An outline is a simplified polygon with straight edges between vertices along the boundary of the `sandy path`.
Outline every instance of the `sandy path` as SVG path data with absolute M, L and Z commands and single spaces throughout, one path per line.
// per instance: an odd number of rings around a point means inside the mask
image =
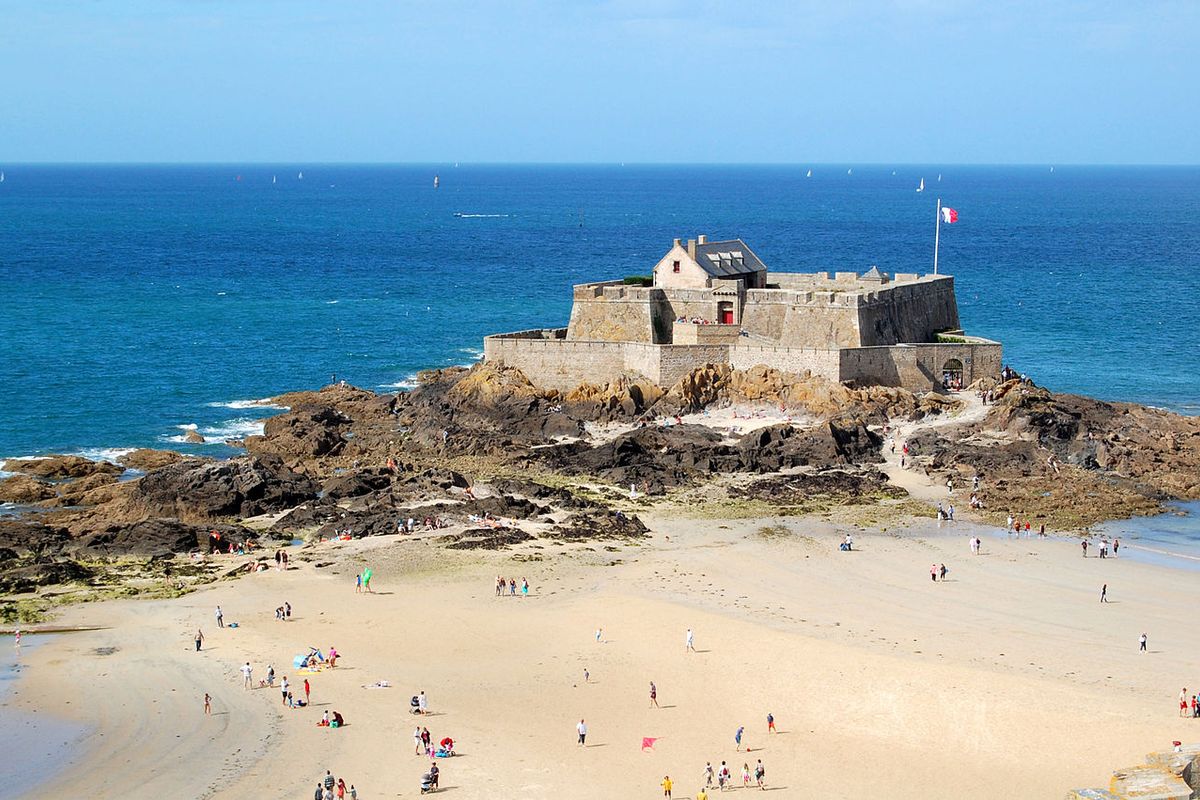
M 407 697 L 424 688 L 436 714 L 423 720 L 437 740 L 448 733 L 459 742 L 461 756 L 443 762 L 444 785 L 457 798 L 656 797 L 664 773 L 676 779 L 676 797 L 694 796 L 704 763 L 764 761 L 776 797 L 1059 797 L 1072 785 L 1104 783 L 1109 772 L 1174 739 L 1200 739 L 1200 724 L 1174 716 L 1178 687 L 1200 683 L 1192 659 L 1200 640 L 1190 616 L 1195 574 L 1119 560 L 1082 559 L 1071 543 L 986 537 L 983 556 L 968 555 L 967 528 L 918 535 L 858 534 L 855 553 L 837 552 L 838 529 L 802 520 L 702 521 L 650 518 L 655 537 L 647 546 L 611 553 L 574 548 L 572 557 L 525 551 L 542 561 L 513 561 L 509 555 L 440 554 L 429 542 L 386 539 L 323 546 L 344 565 L 256 575 L 172 601 L 114 603 L 71 609 L 67 621 L 113 624 L 38 653 L 57 664 L 23 686 L 22 702 L 96 721 L 105 735 L 69 777 L 38 796 L 161 797 L 198 796 L 276 798 L 307 797 L 327 767 L 358 786 L 361 798 L 413 797 L 426 760 L 413 755 Z M 310 644 L 343 652 L 342 667 L 312 676 L 315 709 L 279 709 L 277 692 L 243 691 L 235 668 L 249 658 L 260 675 L 269 659 L 281 676 L 293 653 Z M 493 597 L 495 572 L 528 577 L 536 589 L 529 599 Z M 355 595 L 353 572 L 368 562 L 376 569 L 379 594 Z M 331 732 L 313 724 L 325 708 L 342 711 L 349 727 Z M 211 631 L 211 610 L 218 602 L 243 628 Z M 207 687 L 226 716 L 203 719 L 198 701 Z M 206 653 L 190 653 L 190 631 L 199 623 L 210 637 Z M 930 562 L 947 562 L 952 580 L 934 585 L 927 579 Z M 292 623 L 274 622 L 271 609 L 287 598 L 296 609 Z M 589 747 L 576 747 L 574 725 L 582 716 L 590 723 Z M 765 539 L 756 533 L 766 523 L 789 526 L 789 536 Z M 745 725 L 751 756 L 735 751 L 733 731 Z M 86 708 L 65 704 L 82 685 L 93 697 Z M 766 712 L 774 712 L 784 735 L 765 736 Z M 684 653 L 684 630 L 695 628 L 698 653 Z M 1138 654 L 1135 638 L 1147 628 L 1152 653 Z M 658 685 L 660 710 L 647 707 L 650 680 Z M 1101 607 L 1095 594 L 1106 581 L 1114 602 Z M 640 751 L 643 736 L 659 738 L 652 752 Z M 109 657 L 92 654 L 104 645 L 120 648 Z M 383 678 L 392 689 L 361 688 Z
M 974 392 L 959 392 L 956 396 L 966 406 L 956 414 L 929 416 L 916 422 L 900 419 L 893 420 L 882 451 L 885 461 L 879 468 L 889 477 L 890 482 L 906 490 L 914 498 L 932 503 L 948 501 L 945 485 L 936 485 L 924 474 L 901 464 L 904 443 L 917 432 L 922 430 L 978 422 L 986 416 L 988 408 Z M 965 511 L 970 493 L 970 485 L 956 487 L 956 496 L 948 500 Z M 893 453 L 891 446 L 893 441 L 896 447 Z

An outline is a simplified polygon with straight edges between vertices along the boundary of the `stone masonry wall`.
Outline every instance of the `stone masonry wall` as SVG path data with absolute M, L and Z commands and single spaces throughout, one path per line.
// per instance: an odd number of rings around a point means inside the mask
M 951 359 L 962 361 L 964 385 L 968 385 L 979 378 L 999 375 L 1002 365 L 1002 346 L 992 341 L 962 344 L 928 344 L 857 348 L 840 351 L 841 381 L 852 381 L 858 385 L 902 386 L 914 391 L 929 391 L 941 388 L 943 366 Z
M 764 365 L 787 372 L 802 375 L 807 372 L 836 381 L 841 381 L 840 351 L 825 349 L 780 347 L 740 344 L 729 348 L 729 364 L 736 369 L 748 369 L 755 366 Z

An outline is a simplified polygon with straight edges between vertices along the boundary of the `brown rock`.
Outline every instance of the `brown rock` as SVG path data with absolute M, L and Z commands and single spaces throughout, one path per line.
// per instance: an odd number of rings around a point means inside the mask
M 132 451 L 120 457 L 118 461 L 128 468 L 147 472 L 176 463 L 184 459 L 183 455 L 175 451 L 144 448 Z
M 205 443 L 206 439 L 195 430 L 190 430 L 185 434 L 184 438 L 187 443 Z
M 4 463 L 4 470 L 12 472 L 17 472 L 42 478 L 55 479 L 78 478 L 97 473 L 104 473 L 118 475 L 125 470 L 122 466 L 104 461 L 94 461 L 80 456 L 66 455 L 52 455 L 44 458 L 34 459 L 12 459 Z
M 54 487 L 47 483 L 29 476 L 19 474 L 0 480 L 0 502 L 24 505 L 29 505 L 55 497 L 56 493 Z

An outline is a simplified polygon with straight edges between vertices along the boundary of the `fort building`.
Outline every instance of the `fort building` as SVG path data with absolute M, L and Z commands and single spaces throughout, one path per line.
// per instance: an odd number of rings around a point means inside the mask
M 882 385 L 925 391 L 967 386 L 978 378 L 1000 374 L 1002 351 L 1000 343 L 966 335 L 960 328 L 953 277 L 946 275 L 889 274 L 873 266 L 864 273 L 848 272 L 787 273 L 771 271 L 741 239 L 711 242 L 704 235 L 682 242 L 678 238 L 654 268 L 652 282 L 604 281 L 574 286 L 572 315 L 566 328 L 540 329 L 493 335 L 484 339 L 484 359 L 520 368 L 534 384 L 568 391 L 583 382 L 600 384 L 624 374 L 638 374 L 666 387 L 704 364 L 725 364 L 741 369 L 762 365 L 797 374 L 809 373 L 859 386 Z

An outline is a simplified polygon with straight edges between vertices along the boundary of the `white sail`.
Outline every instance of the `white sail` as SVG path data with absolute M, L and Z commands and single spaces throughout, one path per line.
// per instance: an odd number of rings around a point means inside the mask
M 433 186 L 434 188 L 438 188 L 440 184 L 440 179 L 438 175 L 435 175 L 433 182 Z
M 942 181 L 942 176 L 940 173 L 937 178 L 937 181 L 940 182 Z
M 811 178 L 812 176 L 812 171 L 810 168 L 807 172 L 807 173 L 806 177 Z
M 298 174 L 298 179 L 303 179 L 303 174 L 301 170 Z
M 916 190 L 918 192 L 923 192 L 925 188 L 924 182 L 923 178 L 921 178 L 919 184 L 919 185 Z
M 275 184 L 276 182 L 276 176 L 273 175 L 272 178 L 272 183 Z

